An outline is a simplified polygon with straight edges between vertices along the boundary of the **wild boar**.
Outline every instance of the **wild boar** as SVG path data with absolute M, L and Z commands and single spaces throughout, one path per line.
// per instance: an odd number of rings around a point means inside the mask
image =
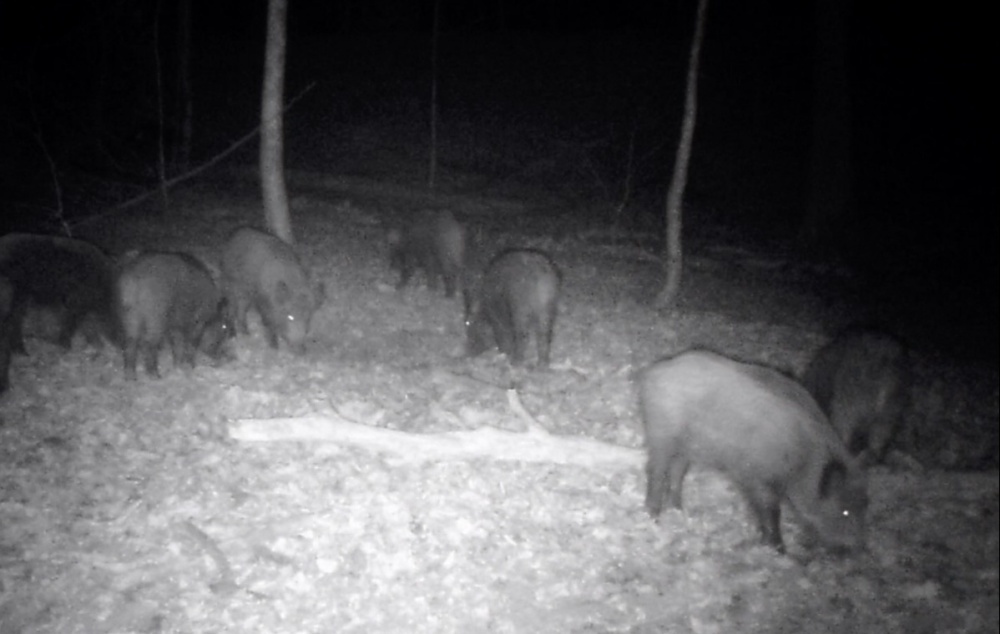
M 764 543 L 785 552 L 780 529 L 780 504 L 786 501 L 803 523 L 828 545 L 840 548 L 858 548 L 864 543 L 864 517 L 867 506 L 866 475 L 852 457 L 808 392 L 793 380 L 772 369 L 738 362 L 708 351 L 692 351 L 655 363 L 643 372 L 639 383 L 640 401 L 648 454 L 646 507 L 653 517 L 659 517 L 666 497 L 671 507 L 681 508 L 683 479 L 692 463 L 727 474 L 746 499 L 760 529 Z

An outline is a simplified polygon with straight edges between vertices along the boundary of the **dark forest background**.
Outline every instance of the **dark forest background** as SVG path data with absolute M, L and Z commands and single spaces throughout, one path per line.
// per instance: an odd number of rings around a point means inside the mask
M 988 89 L 994 81 L 996 50 L 986 32 L 987 17 L 931 6 L 856 1 L 851 9 L 849 55 L 854 191 L 852 205 L 800 254 L 844 261 L 870 277 L 870 292 L 895 298 L 900 311 L 922 311 L 961 341 L 962 353 L 997 358 L 998 250 L 995 100 Z M 440 77 L 442 168 L 518 182 L 588 209 L 618 201 L 634 138 L 633 189 L 628 220 L 635 228 L 658 230 L 679 121 L 683 76 L 695 2 L 518 2 L 441 0 Z M 168 145 L 175 140 L 178 1 L 6 1 L 0 5 L 0 149 L 0 195 L 4 230 L 52 231 L 102 211 L 156 183 L 158 49 Z M 808 197 L 816 28 L 813 1 L 716 2 L 711 3 L 703 53 L 700 106 L 686 207 L 691 225 L 721 227 L 751 243 L 796 246 Z M 314 82 L 317 87 L 287 114 L 289 168 L 384 176 L 357 144 L 359 127 L 378 129 L 417 163 L 426 157 L 432 3 L 383 0 L 348 2 L 290 0 L 287 96 Z M 190 166 L 212 157 L 257 124 L 263 55 L 265 1 L 191 2 L 194 135 Z M 257 151 L 253 143 L 231 160 L 253 165 Z

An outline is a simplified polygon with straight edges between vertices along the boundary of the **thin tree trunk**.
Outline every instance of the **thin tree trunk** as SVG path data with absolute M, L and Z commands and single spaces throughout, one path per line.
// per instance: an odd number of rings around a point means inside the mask
M 667 197 L 665 210 L 666 222 L 664 256 L 665 282 L 655 301 L 655 305 L 660 308 L 668 307 L 675 301 L 681 285 L 683 264 L 682 223 L 683 219 L 682 208 L 683 195 L 685 191 L 697 111 L 697 84 L 701 45 L 707 12 L 708 0 L 699 0 L 695 28 L 690 51 L 683 118 L 680 139 L 678 144 L 672 178 Z
M 193 99 L 190 74 L 191 62 L 192 31 L 191 0 L 180 0 L 178 8 L 177 65 L 177 106 L 174 111 L 179 119 L 179 137 L 176 144 L 173 158 L 174 168 L 177 173 L 185 173 L 190 167 L 191 148 L 193 133 Z
M 287 0 L 268 0 L 268 14 L 264 77 L 262 93 L 260 163 L 262 190 L 266 225 L 274 234 L 289 243 L 293 243 L 294 239 L 291 224 L 283 161 L 283 114 L 282 110 L 286 48 L 286 32 Z
M 430 106 L 430 147 L 428 186 L 432 191 L 435 187 L 437 163 L 438 101 L 437 97 L 438 65 L 438 42 L 440 18 L 440 0 L 435 0 L 433 10 L 433 19 L 431 39 L 431 83 Z
M 156 2 L 153 29 L 153 48 L 155 68 L 157 119 L 157 175 L 160 189 L 162 208 L 162 214 L 168 214 L 170 204 L 167 183 L 167 174 L 165 140 L 165 132 L 166 126 L 164 106 L 163 66 L 160 51 L 160 33 L 162 9 L 162 4 L 159 0 Z

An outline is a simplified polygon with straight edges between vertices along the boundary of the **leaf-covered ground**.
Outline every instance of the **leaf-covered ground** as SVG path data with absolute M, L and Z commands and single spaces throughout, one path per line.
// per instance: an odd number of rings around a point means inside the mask
M 726 479 L 695 470 L 685 488 L 686 509 L 653 522 L 642 508 L 644 478 L 639 468 L 605 472 L 573 467 L 474 460 L 404 463 L 359 449 L 310 442 L 237 443 L 227 436 L 228 424 L 236 419 L 331 415 L 419 434 L 491 425 L 517 431 L 523 425 L 509 409 L 504 389 L 515 384 L 526 409 L 553 433 L 580 435 L 635 448 L 643 443 L 632 384 L 635 371 L 655 358 L 700 345 L 797 373 L 835 327 L 861 316 L 840 291 L 840 271 L 799 267 L 783 258 L 709 240 L 691 243 L 686 290 L 677 310 L 658 315 L 642 301 L 656 286 L 656 262 L 639 248 L 600 246 L 586 239 L 586 221 L 528 210 L 510 201 L 445 200 L 475 231 L 486 253 L 505 243 L 537 246 L 552 252 L 565 276 L 551 370 L 513 372 L 498 355 L 465 360 L 459 304 L 416 285 L 397 294 L 382 245 L 384 221 L 429 204 L 371 186 L 361 191 L 303 176 L 293 182 L 294 225 L 305 262 L 326 285 L 328 300 L 315 318 L 313 342 L 305 357 L 269 349 L 259 331 L 234 343 L 235 360 L 215 368 L 204 360 L 194 370 L 175 369 L 164 352 L 162 380 L 124 381 L 119 351 L 77 345 L 68 353 L 40 339 L 28 340 L 30 356 L 14 359 L 11 390 L 0 401 L 0 633 L 201 632 L 997 632 L 998 624 L 998 473 L 940 471 L 983 444 L 996 455 L 997 373 L 922 356 L 903 448 L 930 468 L 924 470 L 872 470 L 869 552 L 842 559 L 800 547 L 797 526 L 786 521 L 789 557 L 760 546 L 743 502 Z M 229 229 L 261 222 L 251 182 L 195 185 L 176 195 L 174 217 L 111 216 L 92 232 L 117 253 L 136 247 L 188 250 L 210 260 Z

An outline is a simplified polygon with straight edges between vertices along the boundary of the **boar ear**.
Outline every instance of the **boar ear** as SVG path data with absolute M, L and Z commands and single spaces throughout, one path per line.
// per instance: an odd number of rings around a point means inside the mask
M 837 494 L 844 489 L 847 471 L 846 466 L 840 459 L 830 459 L 824 466 L 820 478 L 818 489 L 818 495 L 820 499 L 826 499 Z

